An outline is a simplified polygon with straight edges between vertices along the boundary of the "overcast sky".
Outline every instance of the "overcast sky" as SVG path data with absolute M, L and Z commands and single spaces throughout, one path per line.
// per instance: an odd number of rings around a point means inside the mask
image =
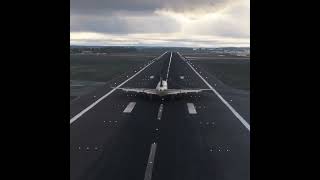
M 250 0 L 70 0 L 71 5 L 70 18 L 70 45 L 139 45 L 162 46 L 210 47 L 235 46 L 250 46 Z

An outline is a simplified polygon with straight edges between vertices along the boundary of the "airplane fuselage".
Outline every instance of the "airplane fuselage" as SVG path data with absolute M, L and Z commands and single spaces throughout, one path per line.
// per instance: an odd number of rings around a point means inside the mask
M 167 90 L 168 88 L 167 81 L 163 80 L 160 80 L 156 87 L 157 93 L 159 96 L 163 96 L 167 95 Z

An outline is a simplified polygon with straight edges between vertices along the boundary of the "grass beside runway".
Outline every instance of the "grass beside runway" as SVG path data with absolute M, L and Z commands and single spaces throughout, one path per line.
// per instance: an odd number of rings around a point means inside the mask
M 120 56 L 96 55 L 70 55 L 70 79 L 73 80 L 90 81 L 105 82 L 110 80 L 121 74 L 138 65 L 142 64 L 148 60 L 152 59 L 152 57 L 144 55 Z
M 85 94 L 100 86 L 101 83 L 106 82 L 113 79 L 126 72 L 156 57 L 154 54 L 149 54 L 121 53 L 123 54 L 101 55 L 90 55 L 70 54 L 70 80 L 72 80 L 72 83 L 70 83 L 70 101 L 77 97 Z M 79 84 L 82 86 L 71 86 L 75 84 Z
M 227 85 L 237 89 L 248 90 L 250 90 L 250 60 L 227 60 L 229 59 L 223 60 L 218 60 L 214 59 L 216 60 L 197 60 L 191 61 L 194 63 L 199 65 L 208 72 L 216 77 L 220 80 Z
M 76 96 L 70 96 L 70 101 L 76 98 Z

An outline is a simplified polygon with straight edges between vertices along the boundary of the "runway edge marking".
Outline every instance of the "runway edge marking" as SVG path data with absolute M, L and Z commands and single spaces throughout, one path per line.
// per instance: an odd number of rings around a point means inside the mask
M 144 70 L 155 62 L 154 60 L 159 59 L 165 54 L 168 52 L 163 53 L 160 57 L 155 58 L 152 60 L 153 62 L 147 65 L 132 76 L 123 82 L 115 88 L 110 91 L 106 94 L 100 98 L 83 110 L 76 115 L 72 118 L 70 120 L 70 124 L 71 124 L 75 121 L 85 113 L 88 111 L 101 101 L 107 97 L 112 93 L 118 88 L 120 87 L 139 74 Z
M 250 126 L 244 118 L 229 104 L 215 89 L 200 75 L 189 63 L 189 62 L 186 61 L 186 62 L 191 68 L 203 81 L 219 98 L 231 111 L 240 121 L 250 132 Z M 178 51 L 178 53 L 181 58 L 181 59 L 185 59 L 187 58 L 183 58 L 181 54 Z

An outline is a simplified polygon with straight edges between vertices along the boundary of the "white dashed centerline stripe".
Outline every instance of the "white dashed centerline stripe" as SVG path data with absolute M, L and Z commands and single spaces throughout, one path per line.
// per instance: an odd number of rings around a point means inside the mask
M 170 69 L 171 61 L 172 57 L 172 53 L 171 51 L 170 59 L 167 72 L 166 79 L 167 81 L 168 79 L 168 77 Z
M 159 108 L 158 114 L 157 117 L 158 120 L 161 120 L 163 109 L 163 104 L 161 104 Z
M 125 84 L 126 83 L 130 80 L 132 79 L 144 70 L 155 62 L 154 60 L 159 59 L 165 54 L 168 52 L 166 52 L 164 53 L 160 56 L 156 58 L 152 61 L 153 62 L 147 65 L 132 76 L 120 84 L 115 88 L 110 91 L 106 94 L 100 98 L 83 110 L 76 115 L 72 118 L 70 120 L 70 124 L 71 124 L 75 121 L 85 113 L 95 106 L 96 105 L 101 101 L 107 97 L 112 93 L 118 88 Z
M 154 143 L 151 145 L 149 157 L 148 160 L 148 162 L 145 173 L 144 180 L 151 180 L 152 176 L 152 172 L 154 161 L 156 150 L 157 145 L 158 144 Z
M 136 102 L 130 102 L 124 110 L 123 113 L 131 113 L 136 104 Z
M 189 114 L 197 114 L 195 107 L 193 103 L 187 103 L 188 110 Z
M 247 122 L 233 107 L 218 93 L 204 78 L 190 65 L 188 61 L 185 61 L 190 67 L 203 81 L 219 98 L 231 111 L 240 121 L 250 132 L 250 126 Z M 182 60 L 183 58 L 179 52 L 178 53 Z

